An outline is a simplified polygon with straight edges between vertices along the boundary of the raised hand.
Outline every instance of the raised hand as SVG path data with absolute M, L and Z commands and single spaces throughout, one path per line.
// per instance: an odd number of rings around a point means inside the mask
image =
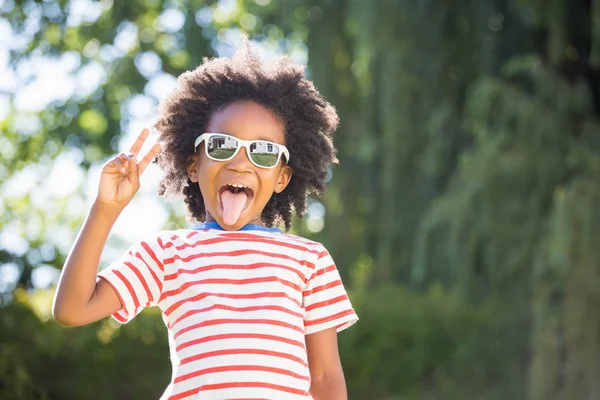
M 96 201 L 103 205 L 118 208 L 124 208 L 131 200 L 139 189 L 140 185 L 139 178 L 148 165 L 161 150 L 161 145 L 157 142 L 139 162 L 138 155 L 144 143 L 150 134 L 148 129 L 144 128 L 131 148 L 129 154 L 121 153 L 104 164 L 101 174 L 97 199 Z

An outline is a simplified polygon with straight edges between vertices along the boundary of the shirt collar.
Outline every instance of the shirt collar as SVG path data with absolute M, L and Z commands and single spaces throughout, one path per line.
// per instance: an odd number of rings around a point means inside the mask
M 267 227 L 255 224 L 248 224 L 237 230 L 240 231 L 262 231 L 276 233 L 281 233 L 280 229 L 276 227 Z M 194 230 L 203 230 L 210 229 L 221 230 L 225 230 L 216 222 L 212 221 L 210 222 L 206 222 L 198 224 L 193 227 Z

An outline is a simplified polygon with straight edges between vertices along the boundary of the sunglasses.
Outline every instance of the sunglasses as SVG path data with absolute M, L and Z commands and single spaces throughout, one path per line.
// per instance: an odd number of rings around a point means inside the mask
M 230 135 L 217 133 L 204 133 L 195 140 L 194 147 L 194 152 L 203 141 L 207 143 L 204 146 L 206 154 L 211 160 L 220 161 L 227 161 L 233 159 L 237 154 L 241 147 L 245 147 L 250 160 L 255 166 L 263 168 L 272 168 L 277 165 L 283 153 L 286 164 L 289 163 L 290 157 L 289 152 L 285 146 L 268 141 L 262 140 L 252 140 L 248 141 L 239 139 Z

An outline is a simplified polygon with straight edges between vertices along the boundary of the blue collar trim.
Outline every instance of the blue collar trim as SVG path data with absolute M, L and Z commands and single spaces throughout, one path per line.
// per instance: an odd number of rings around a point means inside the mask
M 281 233 L 281 229 L 274 227 L 271 228 L 259 225 L 253 224 L 248 224 L 238 230 L 239 231 L 248 231 L 252 230 L 257 231 L 262 231 L 276 233 Z M 206 222 L 198 224 L 193 227 L 194 230 L 203 230 L 207 229 L 224 230 L 217 222 Z

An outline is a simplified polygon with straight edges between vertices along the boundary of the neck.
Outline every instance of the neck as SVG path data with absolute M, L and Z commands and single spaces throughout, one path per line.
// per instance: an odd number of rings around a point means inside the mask
M 242 226 L 249 225 L 253 225 L 264 226 L 264 224 L 260 216 L 258 216 L 243 224 Z M 206 222 L 218 222 L 207 210 L 206 212 Z

